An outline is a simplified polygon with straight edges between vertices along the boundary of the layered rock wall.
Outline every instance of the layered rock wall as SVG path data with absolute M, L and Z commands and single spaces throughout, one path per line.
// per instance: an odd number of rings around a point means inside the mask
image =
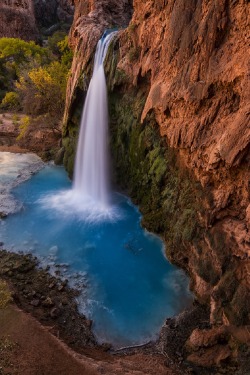
M 0 7 L 0 37 L 18 37 L 27 40 L 35 40 L 38 36 L 38 32 L 34 12 L 34 7 L 33 0 L 2 0 Z
M 249 38 L 249 2 L 245 0 L 192 0 L 146 1 L 134 0 L 133 17 L 128 27 L 120 32 L 107 59 L 106 67 L 109 77 L 112 153 L 116 170 L 116 179 L 133 197 L 139 204 L 144 215 L 144 225 L 164 236 L 167 246 L 167 253 L 171 260 L 186 270 L 191 278 L 191 286 L 200 302 L 208 304 L 211 310 L 210 324 L 241 328 L 246 333 L 249 326 L 250 254 L 250 137 Z M 84 3 L 76 1 L 75 21 L 71 33 L 71 42 L 75 55 L 68 87 L 68 99 L 65 116 L 65 166 L 71 170 L 77 130 L 77 121 L 80 115 L 79 97 L 84 98 L 84 76 L 88 80 L 94 48 L 104 28 L 110 25 L 109 13 L 104 13 L 104 7 L 114 6 L 114 1 L 91 1 Z M 226 351 L 230 357 L 230 343 Z
M 74 12 L 74 7 L 71 0 L 50 0 L 48 1 L 34 0 L 35 15 L 37 23 L 39 27 L 48 28 L 47 32 L 50 33 L 50 27 L 53 27 L 52 31 L 58 23 L 64 23 L 70 25 L 72 24 Z
M 73 20 L 74 9 L 71 0 L 52 0 L 48 1 L 38 0 L 2 0 L 0 6 L 0 37 L 17 37 L 26 40 L 39 40 L 40 29 L 42 28 L 46 35 L 51 35 L 56 29 L 60 28 L 60 24 L 65 24 L 65 28 L 68 24 L 68 30 Z
M 217 292 L 224 277 L 230 279 L 228 271 L 243 286 L 245 297 L 249 291 L 250 224 L 249 219 L 250 171 L 250 118 L 249 59 L 246 55 L 249 42 L 249 2 L 244 0 L 229 2 L 225 0 L 217 1 L 163 1 L 159 2 L 147 1 L 143 2 L 134 0 L 134 15 L 128 28 L 121 36 L 117 69 L 132 80 L 132 85 L 136 87 L 145 76 L 149 83 L 149 89 L 140 120 L 142 124 L 149 113 L 153 112 L 162 137 L 165 137 L 167 145 L 176 150 L 181 165 L 192 171 L 196 180 L 200 182 L 204 192 L 203 211 L 199 213 L 200 225 L 204 230 L 203 245 L 192 244 L 188 256 L 191 273 L 199 274 L 195 262 L 200 258 L 199 247 L 202 246 L 203 252 L 216 272 L 219 283 L 215 282 L 211 290 L 212 320 L 231 321 L 221 305 Z M 200 277 L 194 276 L 194 288 L 199 293 Z M 230 316 L 234 321 L 235 314 L 230 312 Z M 206 278 L 206 282 L 211 286 L 211 280 Z

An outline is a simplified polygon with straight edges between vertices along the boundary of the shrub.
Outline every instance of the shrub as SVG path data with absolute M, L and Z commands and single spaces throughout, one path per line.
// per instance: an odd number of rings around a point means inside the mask
M 56 31 L 52 36 L 48 37 L 48 46 L 51 51 L 55 54 L 58 55 L 60 54 L 60 43 L 65 39 L 67 35 L 66 32 L 62 31 L 58 30 L 60 31 Z
M 20 132 L 17 138 L 17 140 L 21 140 L 19 139 L 23 138 L 27 131 L 29 127 L 30 123 L 30 118 L 29 116 L 25 116 L 21 119 L 19 127 Z
M 18 125 L 19 117 L 15 114 L 13 114 L 12 119 L 14 125 Z
M 45 67 L 35 68 L 29 71 L 27 75 L 20 78 L 19 82 L 15 84 L 22 100 L 23 106 L 25 112 L 35 116 L 50 113 L 59 119 L 61 118 L 63 113 L 66 93 L 66 86 L 68 74 L 68 68 L 57 61 L 55 61 Z
M 19 108 L 20 105 L 19 96 L 16 92 L 7 92 L 3 99 L 1 103 L 1 108 L 6 109 L 15 109 Z
M 13 301 L 12 300 L 11 292 L 10 292 L 6 282 L 1 280 L 0 281 L 0 309 L 5 308 L 9 302 Z

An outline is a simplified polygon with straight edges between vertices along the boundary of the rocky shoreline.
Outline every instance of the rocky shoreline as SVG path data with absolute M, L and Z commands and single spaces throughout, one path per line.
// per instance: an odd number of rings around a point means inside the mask
M 221 365 L 216 368 L 203 368 L 191 365 L 186 359 L 188 354 L 185 344 L 194 328 L 205 329 L 209 327 L 209 312 L 207 308 L 195 302 L 192 307 L 175 317 L 167 319 L 161 331 L 160 336 L 157 342 L 151 342 L 142 346 L 114 350 L 110 344 L 99 344 L 91 331 L 92 322 L 78 312 L 76 300 L 78 292 L 68 286 L 67 280 L 63 280 L 60 276 L 52 276 L 49 272 L 49 267 L 41 269 L 38 259 L 30 254 L 13 253 L 0 249 L 0 278 L 7 281 L 13 293 L 13 299 L 17 306 L 34 317 L 44 325 L 48 327 L 51 333 L 62 340 L 74 350 L 79 353 L 100 358 L 105 354 L 113 358 L 136 355 L 140 353 L 162 357 L 165 366 L 172 369 L 178 374 L 225 374 L 225 366 Z M 232 363 L 226 367 L 227 374 L 245 374 L 237 371 L 237 365 Z
M 62 280 L 58 277 L 53 276 L 48 273 L 48 269 L 40 268 L 37 258 L 29 254 L 21 254 L 13 253 L 2 250 L 0 252 L 0 277 L 8 282 L 13 293 L 14 302 L 22 309 L 31 314 L 43 324 L 51 326 L 51 332 L 57 336 L 62 337 L 65 342 L 76 349 L 82 348 L 86 346 L 91 347 L 97 346 L 97 342 L 91 330 L 91 321 L 80 315 L 77 311 L 77 305 L 75 298 L 77 295 L 77 291 L 69 288 L 67 285 L 67 280 Z
M 142 351 L 148 351 L 156 353 L 161 351 L 160 347 L 162 340 L 160 339 L 158 343 L 149 343 L 143 346 L 134 347 L 118 350 L 114 350 L 110 344 L 98 344 L 98 343 L 91 330 L 92 321 L 88 319 L 77 311 L 77 306 L 76 299 L 78 291 L 69 287 L 67 280 L 60 279 L 60 276 L 52 276 L 49 272 L 49 267 L 45 268 L 40 267 L 38 259 L 30 254 L 16 253 L 9 252 L 5 250 L 0 250 L 0 278 L 6 280 L 10 286 L 13 294 L 13 299 L 17 306 L 29 313 L 30 313 L 44 325 L 51 326 L 51 332 L 58 337 L 62 339 L 71 347 L 77 351 L 81 352 L 90 348 L 97 348 L 102 351 L 109 351 L 114 354 L 130 354 Z M 169 319 L 165 322 L 170 328 L 176 334 L 179 329 L 179 324 L 173 324 L 174 319 Z M 175 349 L 173 348 L 173 357 Z M 174 359 L 170 362 L 174 363 Z M 177 363 L 181 362 L 178 359 Z

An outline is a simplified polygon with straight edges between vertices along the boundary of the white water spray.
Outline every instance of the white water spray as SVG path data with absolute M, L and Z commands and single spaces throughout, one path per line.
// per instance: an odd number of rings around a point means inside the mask
M 95 56 L 94 68 L 92 78 L 88 90 L 81 120 L 80 131 L 75 162 L 75 168 L 73 186 L 73 190 L 77 195 L 81 195 L 83 199 L 90 200 L 103 208 L 108 207 L 109 203 L 108 170 L 108 159 L 107 140 L 108 118 L 107 92 L 105 76 L 103 64 L 108 48 L 112 38 L 116 32 L 110 32 L 107 36 L 103 36 L 98 43 Z

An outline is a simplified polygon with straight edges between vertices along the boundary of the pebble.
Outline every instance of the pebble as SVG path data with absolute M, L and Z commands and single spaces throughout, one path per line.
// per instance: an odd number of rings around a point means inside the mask
M 49 297 L 47 297 L 42 303 L 43 306 L 48 307 L 54 306 L 54 304 L 53 300 Z
M 60 292 L 64 290 L 64 284 L 63 286 L 62 284 L 58 286 L 58 291 Z
M 50 314 L 50 315 L 53 319 L 57 318 L 60 314 L 60 310 L 57 308 L 55 307 L 51 309 Z
M 89 319 L 85 319 L 87 320 L 85 322 L 87 327 L 90 328 L 92 327 L 93 321 Z

